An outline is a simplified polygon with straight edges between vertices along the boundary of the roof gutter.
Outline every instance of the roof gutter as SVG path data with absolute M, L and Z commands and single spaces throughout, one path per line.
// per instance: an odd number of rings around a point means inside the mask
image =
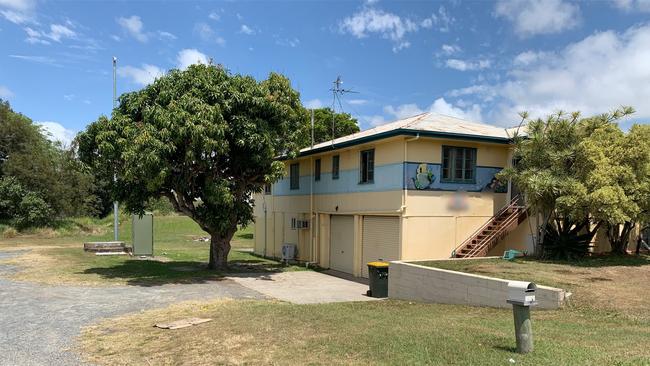
M 299 153 L 298 157 L 303 157 L 325 152 L 331 151 L 347 147 L 358 145 L 391 137 L 398 136 L 416 136 L 455 139 L 504 144 L 511 144 L 512 138 L 502 137 L 483 136 L 444 132 L 426 131 L 400 128 L 375 134 L 337 143 L 331 144 Z M 290 159 L 286 156 L 280 156 L 278 160 L 285 160 Z

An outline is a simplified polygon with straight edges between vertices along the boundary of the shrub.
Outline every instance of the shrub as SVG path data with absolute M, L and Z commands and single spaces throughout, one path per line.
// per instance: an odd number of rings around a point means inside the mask
M 51 221 L 53 213 L 49 205 L 39 196 L 35 193 L 29 191 L 23 198 L 20 203 L 17 215 L 13 220 L 16 227 L 20 228 L 45 226 Z
M 13 177 L 0 177 L 0 219 L 4 219 L 11 220 L 17 213 L 21 201 L 25 194 L 25 192 L 18 180 Z
M 7 239 L 16 237 L 18 233 L 18 231 L 12 227 L 8 227 L 4 229 L 2 236 Z

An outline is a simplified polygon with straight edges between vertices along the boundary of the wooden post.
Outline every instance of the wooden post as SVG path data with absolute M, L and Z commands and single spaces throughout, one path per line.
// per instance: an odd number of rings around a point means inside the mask
M 513 311 L 515 326 L 516 345 L 517 353 L 521 353 L 524 354 L 533 351 L 533 342 L 532 325 L 530 317 L 530 307 L 516 304 L 513 304 Z

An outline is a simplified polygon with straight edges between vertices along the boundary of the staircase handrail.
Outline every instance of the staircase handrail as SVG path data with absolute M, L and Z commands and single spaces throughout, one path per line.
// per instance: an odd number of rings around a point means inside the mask
M 515 203 L 517 203 L 521 195 L 518 195 L 511 199 L 511 200 L 508 204 L 504 205 L 500 210 L 489 219 L 478 229 L 469 236 L 460 244 L 452 250 L 452 258 L 456 256 L 456 253 L 458 249 L 463 247 L 467 245 L 476 236 L 481 232 L 494 221 L 494 219 L 502 214 L 509 209 L 516 207 Z
M 467 257 L 471 257 L 482 252 L 485 248 L 490 246 L 491 242 L 502 235 L 513 222 L 517 220 L 522 213 L 519 211 L 513 211 L 499 226 L 496 231 L 490 235 L 490 237 L 483 240 L 479 243 L 466 254 Z

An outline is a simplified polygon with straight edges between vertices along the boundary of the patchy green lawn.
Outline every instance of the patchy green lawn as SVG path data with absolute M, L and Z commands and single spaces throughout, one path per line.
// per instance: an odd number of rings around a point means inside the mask
M 188 303 L 105 321 L 84 330 L 80 350 L 87 361 L 103 365 L 151 364 L 156 365 L 271 364 L 284 365 L 359 365 L 376 364 L 399 365 L 509 365 L 511 357 L 518 365 L 645 365 L 650 361 L 650 350 L 643 345 L 650 343 L 649 322 L 637 322 L 577 309 L 533 312 L 535 351 L 527 355 L 516 354 L 511 310 L 391 301 L 310 305 L 293 305 L 279 302 L 231 300 L 207 303 Z M 195 316 L 214 318 L 211 322 L 188 328 L 171 331 L 151 327 L 155 323 Z
M 209 256 L 209 242 L 196 240 L 207 235 L 190 218 L 183 216 L 156 216 L 154 220 L 154 260 L 127 256 L 98 256 L 83 251 L 83 242 L 112 240 L 112 221 L 80 219 L 66 223 L 60 230 L 41 230 L 7 239 L 0 239 L 0 250 L 16 250 L 25 249 L 29 251 L 19 257 L 4 262 L 25 268 L 12 276 L 16 279 L 52 284 L 74 284 L 95 285 L 187 283 L 204 281 L 220 277 L 222 273 L 207 270 L 206 266 Z M 284 267 L 280 263 L 255 256 L 250 251 L 253 247 L 253 227 L 249 226 L 238 231 L 233 239 L 231 252 L 229 258 L 231 265 L 229 272 L 253 272 L 299 270 L 300 267 L 292 266 Z M 131 221 L 123 217 L 120 227 L 120 239 L 130 243 Z

